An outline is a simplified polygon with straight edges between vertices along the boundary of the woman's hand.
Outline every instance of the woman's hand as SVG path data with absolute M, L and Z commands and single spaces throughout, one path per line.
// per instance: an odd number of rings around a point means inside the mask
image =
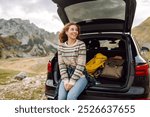
M 69 81 L 70 80 L 66 79 L 64 81 L 64 87 L 67 92 L 68 90 L 68 85 Z
M 68 91 L 74 86 L 76 81 L 72 79 L 70 79 L 69 83 L 67 85 L 67 89 Z
M 66 90 L 67 92 L 68 90 L 67 86 L 68 88 L 68 82 L 64 82 L 64 87 Z
M 73 85 L 68 83 L 64 83 L 64 86 L 67 92 L 68 91 L 73 87 Z
M 73 85 L 68 83 L 67 86 L 67 90 L 69 91 L 73 86 Z
M 64 82 L 64 87 L 66 90 L 67 91 L 68 91 L 74 86 L 75 82 L 74 83 L 71 79 L 68 83 L 68 81 L 66 82 Z

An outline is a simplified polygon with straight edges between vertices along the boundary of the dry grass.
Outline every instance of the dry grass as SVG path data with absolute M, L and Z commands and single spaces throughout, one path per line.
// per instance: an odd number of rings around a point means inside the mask
M 0 85 L 6 85 L 6 84 L 11 82 L 9 82 L 13 76 L 19 73 L 19 71 L 10 70 L 0 69 Z
M 27 77 L 29 78 L 22 80 L 24 81 L 17 81 L 6 86 L 3 90 L 4 90 L 3 93 L 1 93 L 0 99 L 11 100 L 39 100 L 43 99 L 44 91 L 45 77 Z M 40 78 L 38 81 L 37 78 Z
M 143 55 L 143 56 L 150 61 L 150 52 L 145 52 L 141 54 Z
M 49 58 L 53 57 L 51 56 L 52 57 L 48 57 L 30 58 L 16 58 L 4 59 L 0 59 L 0 99 L 11 100 L 36 100 L 45 99 L 44 96 L 45 85 L 47 69 L 47 65 Z M 28 77 L 21 81 L 14 79 L 14 76 L 18 74 L 20 72 L 26 72 Z
M 40 57 L 38 58 L 13 58 L 0 60 L 0 66 L 1 64 L 0 68 L 3 69 L 7 70 L 10 69 L 10 70 L 23 71 L 29 73 L 41 74 L 46 73 L 47 65 L 48 61 L 50 57 Z

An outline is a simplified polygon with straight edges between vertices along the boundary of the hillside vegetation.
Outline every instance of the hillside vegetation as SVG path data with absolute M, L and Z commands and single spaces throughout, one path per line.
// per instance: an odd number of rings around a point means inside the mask
M 139 43 L 141 45 L 145 45 L 149 46 L 150 49 L 150 17 L 148 18 L 143 22 L 139 25 L 134 28 L 133 27 L 132 33 L 133 35 Z
M 2 51 L 3 49 L 8 50 L 10 50 L 11 47 L 16 47 L 20 45 L 21 44 L 20 41 L 19 41 L 12 36 L 4 37 L 0 36 L 0 59 L 2 56 Z

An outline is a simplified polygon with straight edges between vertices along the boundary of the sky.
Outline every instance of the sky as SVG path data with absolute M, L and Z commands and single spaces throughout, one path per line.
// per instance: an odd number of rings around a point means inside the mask
M 12 18 L 20 18 L 24 20 L 30 20 L 30 22 L 35 24 L 36 25 L 40 28 L 42 28 L 49 32 L 56 32 L 61 30 L 63 26 L 63 25 L 57 14 L 57 6 L 51 1 L 53 0 L 0 0 L 0 19 L 2 18 L 8 20 Z M 150 16 L 150 0 L 137 0 L 137 6 L 134 20 L 133 25 L 133 27 L 138 25 Z

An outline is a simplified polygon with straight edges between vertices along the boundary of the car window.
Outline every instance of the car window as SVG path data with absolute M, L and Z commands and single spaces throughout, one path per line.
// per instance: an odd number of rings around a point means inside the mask
M 110 18 L 111 19 L 119 19 L 124 20 L 125 18 L 125 8 L 126 4 L 125 4 L 124 0 L 106 0 L 108 1 L 104 0 L 92 0 L 94 1 L 82 2 L 84 3 L 79 3 L 66 7 L 65 10 L 70 22 L 78 22 L 87 20 L 98 19 Z

